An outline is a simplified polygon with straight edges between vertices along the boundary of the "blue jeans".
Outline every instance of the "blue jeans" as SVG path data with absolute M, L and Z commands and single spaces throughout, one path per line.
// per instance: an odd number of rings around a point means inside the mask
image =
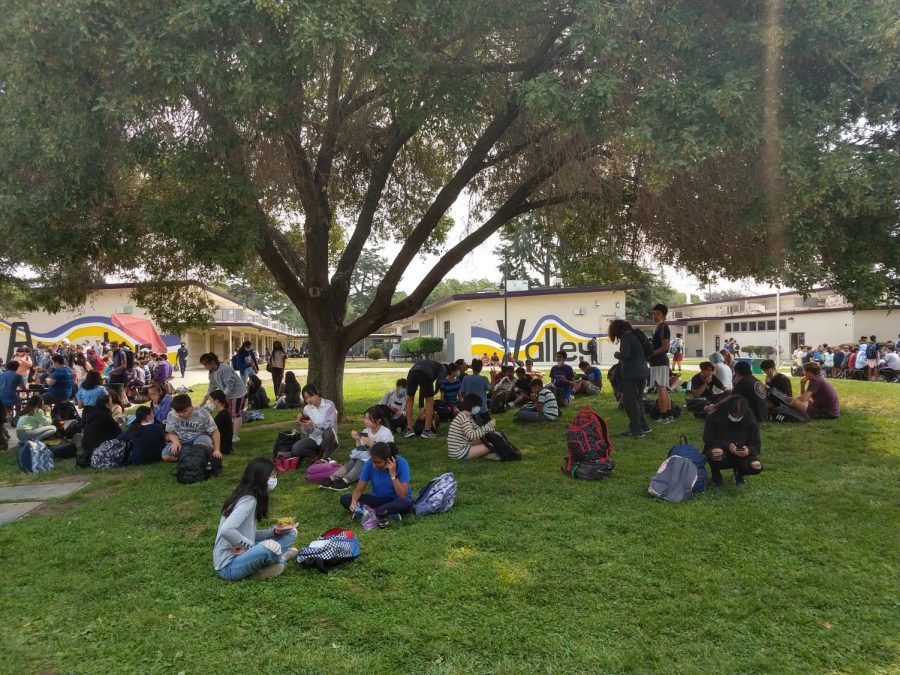
M 532 407 L 528 407 L 526 406 L 517 411 L 513 418 L 513 422 L 537 422 L 554 421 L 554 418 L 548 417 L 541 412 L 539 412 Z
M 41 441 L 53 437 L 57 432 L 57 428 L 53 426 L 43 426 L 31 430 L 19 429 L 16 430 L 17 439 L 21 442 L 33 440 Z
M 282 554 L 277 554 L 260 541 L 240 555 L 235 557 L 221 569 L 217 571 L 220 577 L 226 580 L 235 581 L 243 579 L 263 568 L 276 564 L 284 564 L 285 562 Z M 292 545 L 298 536 L 296 530 L 289 530 L 283 534 L 275 537 L 271 540 L 278 543 L 282 551 Z

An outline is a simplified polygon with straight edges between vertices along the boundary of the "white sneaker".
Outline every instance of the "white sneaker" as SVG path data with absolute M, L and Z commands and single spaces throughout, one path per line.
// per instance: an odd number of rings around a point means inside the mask
M 240 437 L 237 435 L 233 435 L 232 442 L 235 443 L 239 442 L 240 441 Z

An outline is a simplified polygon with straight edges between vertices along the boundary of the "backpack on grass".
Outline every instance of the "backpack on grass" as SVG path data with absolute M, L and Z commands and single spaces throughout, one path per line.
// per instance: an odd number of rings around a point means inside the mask
M 697 447 L 689 443 L 686 436 L 682 435 L 678 443 L 669 450 L 668 456 L 681 456 L 693 462 L 697 470 L 697 479 L 692 488 L 693 493 L 705 491 L 708 473 L 706 467 L 706 457 L 701 453 Z
M 432 480 L 423 487 L 413 504 L 412 509 L 416 516 L 422 516 L 440 513 L 448 511 L 454 504 L 458 486 L 453 473 L 448 472 Z
M 298 441 L 302 439 L 302 435 L 296 430 L 279 432 L 273 446 L 273 458 L 279 455 L 285 455 L 290 456 L 293 445 Z
M 780 404 L 773 409 L 770 416 L 773 421 L 785 423 L 805 423 L 809 421 L 808 417 L 799 411 L 786 404 Z
M 676 503 L 680 503 L 691 499 L 693 495 L 693 488 L 698 479 L 697 467 L 694 462 L 687 458 L 679 455 L 673 455 L 666 458 L 652 478 L 648 491 L 651 496 Z
M 94 469 L 103 470 L 107 470 L 121 467 L 125 465 L 129 462 L 131 447 L 130 442 L 123 440 L 114 439 L 105 441 L 95 448 L 90 457 L 90 467 Z
M 306 480 L 309 482 L 318 483 L 331 477 L 342 465 L 334 460 L 320 460 L 310 465 L 306 474 Z
M 495 392 L 493 396 L 490 398 L 489 409 L 492 414 L 499 414 L 504 413 L 508 410 L 506 392 Z
M 482 441 L 496 454 L 501 458 L 501 461 L 520 461 L 522 457 L 521 452 L 508 438 L 504 432 L 498 430 L 484 433 Z
M 52 453 L 46 444 L 41 441 L 33 440 L 20 442 L 17 447 L 16 458 L 20 470 L 25 473 L 38 473 L 50 471 L 54 469 L 54 458 Z
M 572 478 L 583 480 L 597 480 L 611 476 L 615 465 L 615 460 L 611 458 L 606 460 L 588 461 L 573 463 L 571 471 L 566 472 L 565 466 L 561 467 L 563 471 Z
M 656 420 L 660 419 L 660 413 L 658 401 L 653 399 L 644 399 L 643 404 L 645 411 L 652 419 Z M 669 414 L 675 419 L 679 418 L 681 414 L 681 405 L 673 403 Z
M 352 531 L 334 528 L 324 533 L 298 552 L 297 561 L 302 567 L 316 569 L 322 573 L 327 573 L 336 566 L 350 562 L 359 557 L 361 552 L 358 540 Z
M 212 475 L 213 471 L 211 451 L 205 446 L 199 445 L 182 446 L 178 458 L 176 472 L 176 479 L 179 484 L 190 484 L 205 481 Z
M 610 475 L 614 466 L 614 461 L 609 458 L 613 448 L 609 435 L 608 423 L 589 406 L 584 406 L 577 412 L 567 430 L 567 454 L 566 461 L 562 468 L 562 472 L 572 477 L 578 477 L 577 465 L 587 462 L 601 462 L 605 464 L 601 467 L 592 467 L 592 471 L 585 470 L 581 473 L 604 473 Z

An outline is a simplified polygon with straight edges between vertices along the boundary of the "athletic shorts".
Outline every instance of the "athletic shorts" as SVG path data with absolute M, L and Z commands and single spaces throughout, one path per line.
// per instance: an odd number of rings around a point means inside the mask
M 228 399 L 227 401 L 228 409 L 232 419 L 240 418 L 242 416 L 242 412 L 244 404 L 245 397 L 241 397 L 233 399 Z
M 649 382 L 650 386 L 658 386 L 669 387 L 669 366 L 650 366 L 650 375 Z
M 673 359 L 674 361 L 679 363 L 683 361 L 684 357 L 683 353 L 679 352 L 674 355 Z
M 421 388 L 420 395 L 420 406 L 423 399 L 434 397 L 435 393 L 434 385 L 434 381 L 430 379 L 428 375 L 422 371 L 416 370 L 410 370 L 407 376 L 407 396 L 411 398 L 415 399 L 416 394 Z

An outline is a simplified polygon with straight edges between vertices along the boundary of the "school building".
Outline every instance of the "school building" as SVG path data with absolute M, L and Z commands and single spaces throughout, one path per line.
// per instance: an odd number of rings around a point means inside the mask
M 401 339 L 423 336 L 444 338 L 444 351 L 434 357 L 444 361 L 496 355 L 502 359 L 505 344 L 515 360 L 532 359 L 537 362 L 553 362 L 556 351 L 565 350 L 570 354 L 569 361 L 576 363 L 583 358 L 591 362 L 588 344 L 593 337 L 597 343 L 597 363 L 613 364 L 615 348 L 608 343 L 607 330 L 610 320 L 625 317 L 626 292 L 633 286 L 623 286 L 523 290 L 506 292 L 490 291 L 454 295 L 426 307 L 407 319 L 386 326 L 383 330 L 399 334 Z
M 32 342 L 59 343 L 66 338 L 74 344 L 93 344 L 105 341 L 125 341 L 132 345 L 141 341 L 131 326 L 152 321 L 149 312 L 131 299 L 132 284 L 106 284 L 93 291 L 83 307 L 58 313 L 34 312 L 0 318 L 0 349 L 5 357 L 11 337 L 21 341 L 24 337 L 23 331 L 17 329 L 17 336 L 11 336 L 11 324 L 18 322 L 27 323 Z M 209 328 L 204 330 L 188 330 L 182 335 L 160 335 L 169 356 L 173 360 L 181 342 L 185 342 L 189 351 L 188 366 L 199 365 L 199 356 L 206 352 L 214 352 L 223 360 L 228 358 L 245 340 L 249 340 L 261 355 L 278 339 L 288 348 L 299 342 L 299 336 L 289 326 L 248 308 L 226 294 L 205 285 L 196 284 L 215 305 Z
M 686 357 L 702 357 L 720 349 L 726 339 L 734 337 L 742 349 L 749 345 L 775 347 L 780 344 L 784 360 L 800 345 L 821 345 L 858 344 L 861 336 L 876 335 L 880 342 L 895 341 L 900 331 L 900 308 L 890 307 L 858 311 L 842 296 L 829 288 L 812 290 L 806 298 L 796 291 L 786 291 L 779 294 L 756 295 L 720 301 L 681 305 L 670 307 L 668 319 L 683 325 L 683 335 Z

